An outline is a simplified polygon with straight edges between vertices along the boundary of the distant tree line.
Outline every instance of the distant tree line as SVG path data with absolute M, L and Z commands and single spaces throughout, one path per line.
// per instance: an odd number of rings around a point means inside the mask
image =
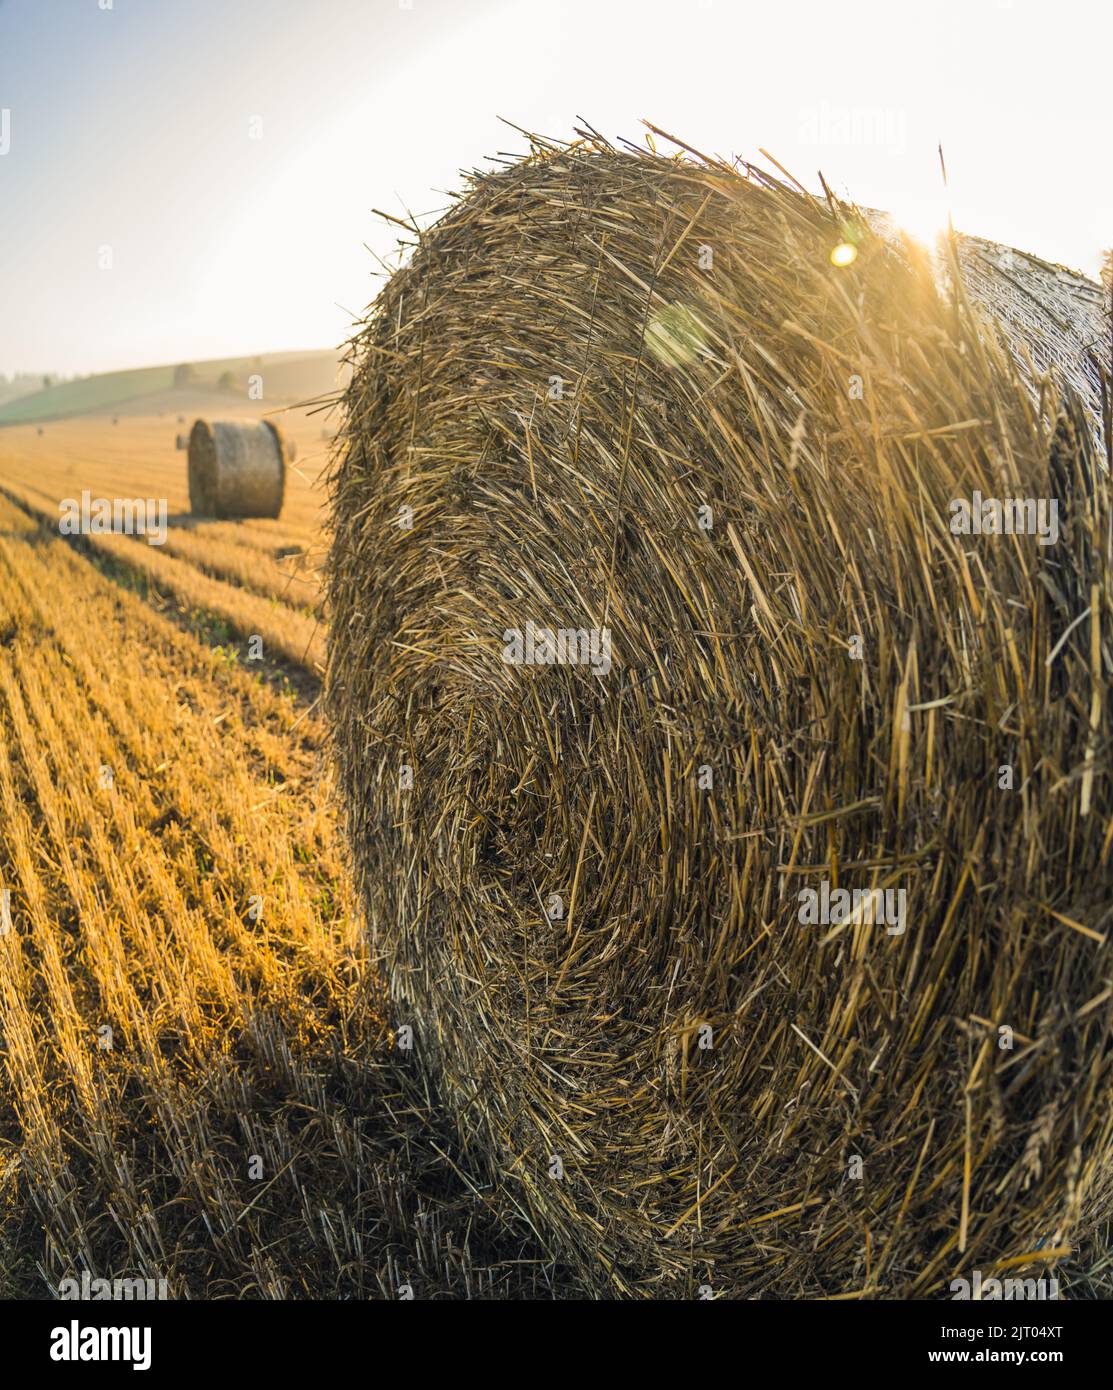
M 62 379 L 56 375 L 29 373 L 15 373 L 9 377 L 0 372 L 0 404 L 26 396 L 56 384 Z

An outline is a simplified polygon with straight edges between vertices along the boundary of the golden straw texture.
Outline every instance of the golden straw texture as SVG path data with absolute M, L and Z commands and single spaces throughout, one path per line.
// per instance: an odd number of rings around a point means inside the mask
M 855 211 L 744 167 L 620 151 L 593 139 L 478 177 L 386 287 L 352 345 L 353 376 L 331 481 L 330 659 L 326 694 L 353 867 L 368 925 L 385 953 L 398 1013 L 489 1178 L 599 1294 L 937 1296 L 953 1276 L 1052 1259 L 1108 1207 L 1113 1165 L 1109 685 L 1113 661 L 1109 491 L 1080 405 L 1046 388 L 1042 413 L 955 275 L 944 294 L 923 255 L 872 236 Z M 1056 500 L 1059 535 L 953 535 L 951 501 L 983 497 Z M 889 889 L 901 919 L 801 921 L 806 890 Z M 542 628 L 581 634 L 546 648 Z

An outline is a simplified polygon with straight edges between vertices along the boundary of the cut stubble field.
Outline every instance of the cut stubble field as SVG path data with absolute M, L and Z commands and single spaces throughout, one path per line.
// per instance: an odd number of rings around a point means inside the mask
M 323 450 L 303 437 L 281 521 L 193 524 L 186 515 L 185 455 L 174 451 L 172 422 L 96 420 L 0 431 L 0 888 L 7 894 L 0 962 L 0 1297 L 48 1297 L 68 1277 L 165 1279 L 170 1297 L 394 1297 L 408 1284 L 423 1298 L 543 1290 L 544 1266 L 495 1230 L 490 1200 L 440 1156 L 447 1142 L 412 1058 L 394 1048 L 387 1003 L 350 902 L 328 790 L 316 701 L 323 650 L 317 583 Z M 94 496 L 167 497 L 171 522 L 165 547 L 140 537 L 61 537 L 57 502 L 88 487 Z M 264 661 L 247 662 L 247 637 L 262 636 Z

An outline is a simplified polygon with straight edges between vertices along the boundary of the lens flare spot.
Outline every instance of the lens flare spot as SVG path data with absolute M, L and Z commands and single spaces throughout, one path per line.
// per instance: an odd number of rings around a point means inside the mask
M 708 331 L 694 313 L 682 304 L 670 304 L 652 314 L 646 330 L 646 347 L 657 360 L 670 367 L 688 366 L 707 350 Z
M 843 267 L 848 266 L 856 260 L 858 253 L 857 249 L 852 243 L 844 241 L 835 246 L 830 253 L 830 262 L 837 267 Z

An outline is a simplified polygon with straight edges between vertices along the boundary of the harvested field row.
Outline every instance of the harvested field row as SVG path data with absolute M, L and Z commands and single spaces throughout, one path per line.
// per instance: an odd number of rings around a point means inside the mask
M 138 539 L 109 534 L 87 538 L 97 553 L 130 569 L 159 592 L 173 596 L 187 611 L 208 613 L 222 622 L 231 633 L 245 640 L 257 635 L 263 640 L 264 652 L 315 673 L 323 669 L 324 644 L 320 621 L 301 610 L 282 606 L 279 602 L 209 577 L 201 570 Z M 35 510 L 39 521 L 49 524 L 49 516 Z
M 485 1207 L 438 1158 L 443 1143 L 404 1055 L 391 1052 L 382 992 L 351 915 L 318 754 L 323 731 L 311 712 L 193 639 L 11 503 L 0 498 L 0 876 L 10 928 L 0 932 L 0 1287 L 5 1297 L 44 1296 L 84 1268 L 97 1276 L 166 1280 L 170 1297 L 392 1297 L 409 1281 L 421 1296 L 544 1292 L 548 1284 L 536 1256 L 496 1234 Z
M 172 517 L 164 543 L 154 547 L 159 555 L 182 559 L 187 567 L 223 585 L 290 608 L 304 617 L 317 618 L 321 612 L 322 593 L 317 571 L 309 567 L 318 561 L 300 543 L 273 545 L 273 538 L 252 537 L 254 544 L 240 537 L 229 537 L 216 533 L 216 526 L 232 523 L 212 523 Z M 0 484 L 11 498 L 23 505 L 48 527 L 57 526 L 58 512 L 56 500 L 47 492 L 23 482 Z M 154 562 L 127 548 L 131 546 L 149 547 L 145 537 L 88 536 L 89 543 L 116 554 L 138 569 L 149 569 Z M 129 484 L 134 488 L 134 479 L 121 479 L 108 495 L 115 497 L 131 496 Z M 237 601 L 226 596 L 217 605 L 226 609 Z M 265 545 L 259 543 L 262 538 L 272 542 Z

